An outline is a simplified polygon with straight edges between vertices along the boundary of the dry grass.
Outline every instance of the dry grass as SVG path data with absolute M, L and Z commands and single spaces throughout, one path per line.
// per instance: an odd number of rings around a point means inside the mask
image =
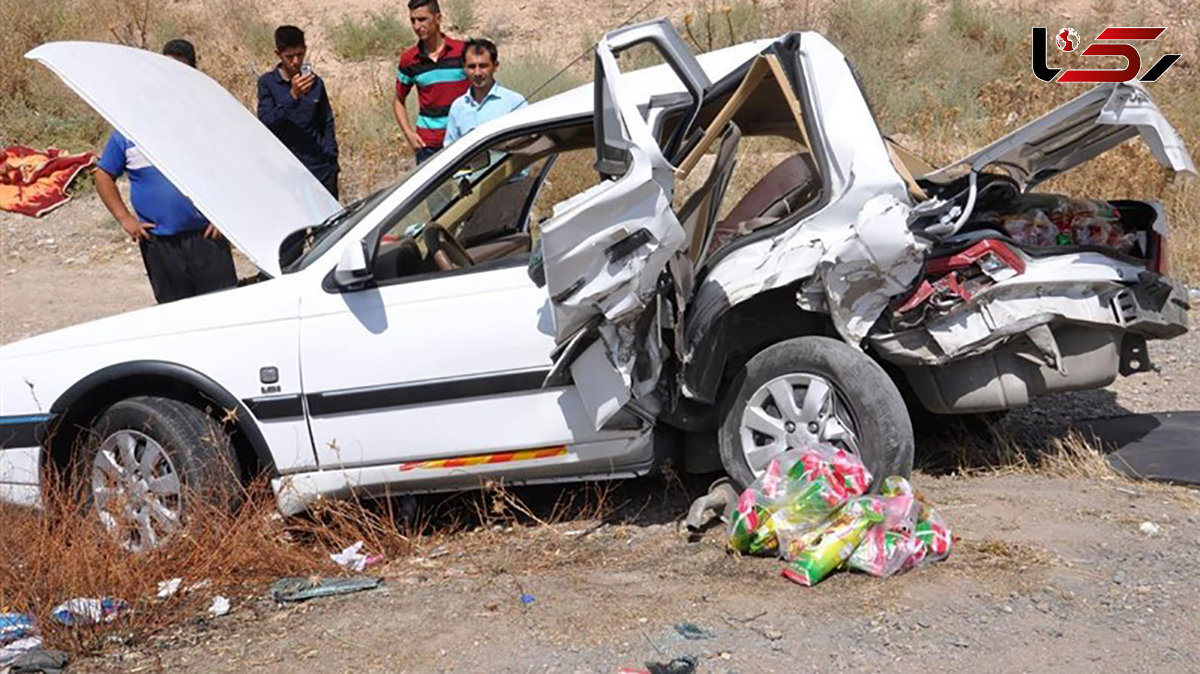
M 957 429 L 940 437 L 928 439 L 921 448 L 919 459 L 921 469 L 935 473 L 955 473 L 967 475 L 1000 474 L 1034 474 L 1070 478 L 1128 479 L 1109 466 L 1103 450 L 1098 441 L 1075 430 L 1068 431 L 1065 435 L 1039 441 L 1019 440 L 998 425 L 989 425 L 984 432 Z
M 959 543 L 959 553 L 978 555 L 984 564 L 1005 568 L 1014 568 L 1046 567 L 1058 563 L 1060 558 L 1044 549 L 1024 544 L 990 538 L 980 540 L 962 539 Z
M 405 49 L 415 41 L 412 31 L 397 12 L 389 10 L 369 14 L 364 17 L 343 16 L 340 21 L 327 29 L 335 51 L 342 58 L 349 61 L 360 61 L 377 58 L 394 58 L 401 50 Z
M 91 509 L 64 489 L 50 489 L 44 513 L 0 504 L 0 551 L 0 608 L 35 615 L 46 645 L 78 655 L 96 652 L 114 638 L 127 646 L 203 616 L 216 595 L 230 596 L 234 604 L 265 595 L 270 582 L 285 576 L 346 575 L 327 556 L 357 541 L 365 541 L 364 552 L 383 555 L 390 562 L 425 553 L 446 541 L 495 547 L 502 544 L 496 537 L 519 528 L 535 528 L 538 534 L 525 537 L 520 559 L 513 557 L 511 567 L 540 568 L 562 558 L 562 548 L 583 533 L 563 527 L 601 526 L 630 503 L 620 500 L 618 483 L 591 483 L 566 489 L 527 490 L 521 496 L 498 481 L 486 481 L 477 491 L 424 499 L 360 501 L 354 499 L 319 501 L 307 515 L 285 519 L 279 515 L 266 480 L 259 480 L 241 494 L 242 506 L 233 513 L 206 505 L 202 499 L 191 499 L 191 516 L 166 548 L 139 555 L 128 552 L 106 533 Z M 50 619 L 51 609 L 70 598 L 114 597 L 128 602 L 130 609 L 113 622 L 85 627 L 66 627 Z M 167 599 L 156 598 L 158 581 L 182 578 L 181 591 Z M 203 588 L 186 589 L 207 580 Z
M 1030 26 L 1062 23 L 1054 8 L 1028 4 L 997 6 L 963 0 L 850 0 L 781 2 L 777 0 L 696 0 L 678 26 L 688 43 L 703 50 L 801 28 L 821 31 L 843 50 L 859 70 L 883 130 L 935 164 L 951 161 L 1082 92 L 1088 85 L 1043 84 L 1029 73 Z M 0 142 L 97 150 L 107 131 L 106 125 L 53 77 L 20 56 L 42 42 L 60 39 L 107 40 L 154 48 L 170 37 L 186 36 L 198 44 L 202 68 L 249 106 L 253 105 L 255 75 L 270 66 L 271 28 L 254 3 L 224 0 L 192 5 L 149 3 L 144 0 L 61 0 L 46 3 L 0 0 L 0 24 L 8 28 L 0 53 Z M 397 14 L 384 12 L 324 27 L 344 63 L 329 64 L 341 74 L 331 82 L 343 158 L 343 186 L 349 198 L 401 178 L 409 155 L 390 112 L 392 62 L 396 49 L 411 43 L 411 32 Z M 1136 141 L 1045 184 L 1044 189 L 1109 198 L 1138 197 L 1163 199 L 1174 230 L 1172 259 L 1175 276 L 1200 284 L 1200 187 L 1168 182 L 1144 147 Z M 1200 144 L 1200 98 L 1195 96 L 1187 63 L 1180 63 L 1150 89 L 1189 147 Z M 1071 20 L 1084 37 L 1119 19 L 1125 25 L 1169 25 L 1143 8 L 1098 1 L 1075 10 Z M 507 86 L 528 94 L 554 74 L 561 59 L 535 53 L 512 56 L 506 50 L 500 77 Z M 1200 45 L 1200 34 L 1195 29 L 1171 28 L 1157 41 L 1143 48 L 1144 61 L 1163 53 L 1195 54 Z M 591 74 L 586 58 L 535 98 L 541 99 L 575 85 Z M 472 0 L 459 0 L 446 6 L 451 20 L 460 27 L 477 23 Z M 509 29 L 487 24 L 476 28 L 483 34 L 500 39 Z M 654 61 L 653 55 L 634 53 L 626 59 L 629 65 Z M 568 42 L 592 44 L 595 36 L 582 31 Z M 888 26 L 884 39 L 878 27 Z
M 6 525 L 0 530 L 0 546 L 5 552 L 0 568 L 0 605 L 36 616 L 44 639 L 48 644 L 77 654 L 98 649 L 111 634 L 126 639 L 140 639 L 202 612 L 216 594 L 238 594 L 246 584 L 279 576 L 312 572 L 324 567 L 314 550 L 286 542 L 286 526 L 274 515 L 273 502 L 261 487 L 249 491 L 249 502 L 234 515 L 217 511 L 197 512 L 175 544 L 164 550 L 144 555 L 130 554 L 109 537 L 91 511 L 59 490 L 43 514 L 6 507 L 1 515 Z M 73 597 L 115 597 L 128 601 L 132 609 L 117 621 L 92 627 L 66 628 L 50 619 L 51 608 Z M 156 582 L 180 576 L 188 584 L 208 579 L 212 586 L 202 591 L 181 593 L 166 601 L 155 599 Z

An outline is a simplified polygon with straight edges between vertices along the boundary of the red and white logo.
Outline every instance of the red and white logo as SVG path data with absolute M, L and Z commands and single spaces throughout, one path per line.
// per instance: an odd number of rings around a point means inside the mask
M 1154 41 L 1167 29 L 1163 27 L 1109 27 L 1100 32 L 1095 42 L 1082 49 L 1076 29 L 1065 27 L 1055 34 L 1055 43 L 1062 52 L 1076 54 L 1082 57 L 1121 57 L 1127 62 L 1123 69 L 1072 69 L 1050 68 L 1047 62 L 1048 35 L 1045 27 L 1033 27 L 1033 41 L 1032 68 L 1035 76 L 1044 81 L 1065 83 L 1070 82 L 1110 83 L 1130 81 L 1136 79 L 1141 82 L 1152 82 L 1158 79 L 1180 58 L 1181 54 L 1167 54 L 1162 56 L 1139 78 L 1142 64 L 1139 51 L 1130 41 Z
M 1059 31 L 1056 36 L 1056 42 L 1057 46 L 1061 51 L 1068 52 L 1075 51 L 1079 43 L 1078 35 L 1075 29 L 1067 27 Z

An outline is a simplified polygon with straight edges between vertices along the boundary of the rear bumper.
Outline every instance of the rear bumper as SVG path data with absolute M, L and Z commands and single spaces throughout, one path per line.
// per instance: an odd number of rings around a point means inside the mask
M 1095 285 L 1066 283 L 1053 286 L 1034 284 L 991 295 L 984 301 L 967 303 L 951 314 L 909 330 L 872 336 L 872 346 L 883 359 L 899 366 L 925 407 L 936 413 L 974 413 L 1003 410 L 1029 403 L 1031 398 L 1048 393 L 1099 388 L 1110 384 L 1118 375 L 1150 369 L 1144 341 L 1177 337 L 1188 330 L 1188 292 L 1184 285 L 1147 271 L 1132 285 L 1105 283 Z
M 1152 338 L 1170 339 L 1188 332 L 1189 290 L 1184 284 L 1154 273 L 1143 273 L 1135 286 L 1117 292 L 1110 300 L 1117 322 L 1122 329 Z

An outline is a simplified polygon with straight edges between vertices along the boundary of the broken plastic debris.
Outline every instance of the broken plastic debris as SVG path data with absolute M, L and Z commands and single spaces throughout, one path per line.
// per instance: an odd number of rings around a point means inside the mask
M 0 645 L 6 644 L 33 636 L 36 632 L 35 619 L 32 615 L 8 612 L 9 613 L 0 613 Z
M 18 639 L 0 646 L 0 669 L 4 668 L 26 653 L 42 648 L 43 644 L 42 639 L 37 636 L 32 636 Z
M 223 616 L 229 613 L 231 609 L 231 604 L 228 598 L 222 596 L 213 597 L 214 599 L 208 610 L 209 613 L 215 617 Z
M 383 555 L 367 555 L 360 552 L 364 545 L 364 541 L 359 541 L 340 552 L 329 556 L 335 563 L 342 567 L 355 572 L 362 572 L 369 566 L 376 564 L 383 560 Z
M 1139 531 L 1147 536 L 1153 537 L 1159 534 L 1161 530 L 1159 526 L 1152 522 L 1146 521 L 1139 526 Z
M 52 617 L 59 623 L 69 626 L 81 626 L 92 625 L 102 622 L 112 622 L 129 608 L 128 604 L 124 601 L 108 597 L 103 598 L 80 598 L 72 599 L 57 606 L 51 612 Z
M 681 622 L 674 626 L 675 631 L 688 640 L 702 640 L 715 638 L 715 634 L 690 622 Z
M 271 586 L 271 595 L 274 600 L 281 603 L 289 603 L 305 601 L 311 599 L 351 593 L 378 588 L 382 583 L 381 578 L 359 577 L 343 578 L 297 577 L 280 579 Z
M 39 644 L 34 647 L 28 648 L 16 655 L 9 664 L 8 674 L 31 674 L 35 673 L 50 674 L 56 674 L 65 670 L 69 662 L 69 658 L 67 654 L 61 651 L 53 650 L 46 650 L 42 647 L 40 639 L 35 639 Z M 0 654 L 0 665 L 4 665 L 4 656 Z
M 696 657 L 690 655 L 686 655 L 676 658 L 668 663 L 663 664 L 653 663 L 646 663 L 647 671 L 651 674 L 691 674 L 695 672 L 698 666 L 699 662 Z
M 884 480 L 879 496 L 866 494 L 872 477 L 857 456 L 823 443 L 817 447 L 789 450 L 772 459 L 765 472 L 741 496 L 729 527 L 729 548 L 744 553 L 778 555 L 791 562 L 781 575 L 804 586 L 812 586 L 843 566 L 879 577 L 888 577 L 926 563 L 947 558 L 954 540 L 942 517 L 931 507 L 918 501 L 907 479 L 891 475 Z
M 520 600 L 524 606 L 529 606 L 535 602 L 536 600 L 534 596 L 530 594 L 521 594 Z
M 157 598 L 164 599 L 174 595 L 179 589 L 182 583 L 182 578 L 175 578 L 165 581 L 159 581 L 157 584 Z

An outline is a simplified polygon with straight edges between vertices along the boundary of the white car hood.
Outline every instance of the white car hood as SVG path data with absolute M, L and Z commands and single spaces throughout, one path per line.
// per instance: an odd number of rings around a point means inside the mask
M 319 223 L 340 209 L 336 200 L 254 115 L 221 86 L 206 75 L 171 58 L 143 50 L 105 43 L 61 42 L 41 45 L 25 56 L 46 65 L 112 125 L 133 142 L 251 261 L 270 276 L 280 275 L 278 247 L 286 235 L 302 227 Z

